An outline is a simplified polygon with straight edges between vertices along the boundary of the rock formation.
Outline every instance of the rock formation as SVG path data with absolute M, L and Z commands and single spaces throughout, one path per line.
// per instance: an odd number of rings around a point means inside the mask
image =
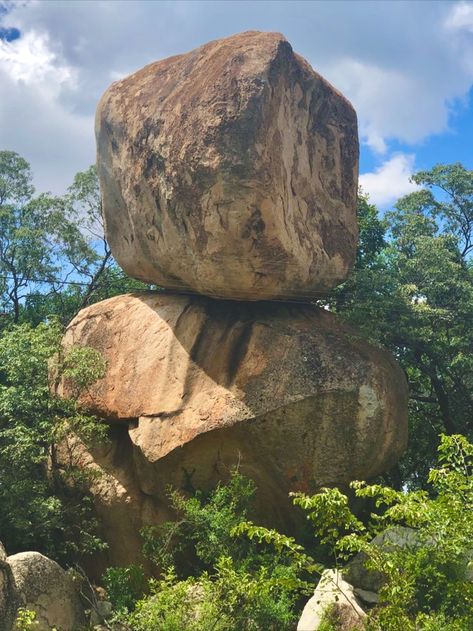
M 319 582 L 315 589 L 314 594 L 305 605 L 300 619 L 297 626 L 297 631 L 317 631 L 324 623 L 332 629 L 343 631 L 361 631 L 366 614 L 357 600 L 352 586 L 343 579 L 341 574 L 338 570 L 328 569 L 323 572 Z
M 34 628 L 38 631 L 49 631 L 53 629 L 60 631 L 77 631 L 85 626 L 86 620 L 79 593 L 79 586 L 71 574 L 63 569 L 54 561 L 37 552 L 30 551 L 12 555 L 6 558 L 13 575 L 16 588 L 19 595 L 20 606 L 35 612 L 36 616 Z
M 100 102 L 97 117 L 98 164 L 108 239 L 117 260 L 129 274 L 174 290 L 187 289 L 205 295 L 191 296 L 156 292 L 119 296 L 85 309 L 70 323 L 63 346 L 86 345 L 99 350 L 107 361 L 106 375 L 83 395 L 82 403 L 113 425 L 111 441 L 90 451 L 73 436 L 74 449 L 66 451 L 80 466 L 98 469 L 104 474 L 93 479 L 92 490 L 110 548 L 110 561 L 117 565 L 135 561 L 140 549 L 139 527 L 170 518 L 165 489 L 208 487 L 224 477 L 235 463 L 259 485 L 259 504 L 266 525 L 288 526 L 293 518 L 287 495 L 292 490 L 311 491 L 322 485 L 345 484 L 353 478 L 370 478 L 394 464 L 406 444 L 407 389 L 403 373 L 390 355 L 370 345 L 328 312 L 311 305 L 261 301 L 266 298 L 302 298 L 330 289 L 346 277 L 354 258 L 356 239 L 357 131 L 353 107 L 294 52 L 282 35 L 250 32 L 208 44 L 190 53 L 158 62 L 111 86 Z M 63 380 L 55 384 L 59 395 L 71 394 L 71 384 Z
M 260 303 L 241 304 L 199 297 L 175 296 L 150 292 L 116 297 L 84 309 L 69 326 L 63 346 L 90 346 L 100 351 L 108 366 L 105 376 L 88 389 L 81 402 L 111 423 L 127 422 L 133 457 L 129 466 L 141 492 L 165 504 L 167 486 L 184 487 L 186 472 L 192 472 L 192 484 L 197 488 L 209 487 L 240 461 L 241 469 L 258 483 L 260 509 L 283 525 L 285 520 L 277 517 L 278 506 L 284 510 L 289 491 L 314 491 L 317 487 L 373 477 L 395 462 L 406 445 L 407 390 L 403 373 L 390 354 L 367 344 L 326 310 L 307 305 Z M 65 396 L 73 394 L 67 382 L 61 382 L 58 391 Z
M 274 33 L 249 32 L 209 43 L 189 53 L 153 63 L 111 86 L 99 102 L 96 123 L 99 175 L 101 180 L 107 236 L 116 260 L 128 275 L 175 290 L 189 290 L 215 297 L 245 300 L 309 297 L 328 290 L 346 278 L 355 257 L 357 237 L 356 208 L 358 153 L 356 115 L 350 103 L 296 54 L 282 35 Z

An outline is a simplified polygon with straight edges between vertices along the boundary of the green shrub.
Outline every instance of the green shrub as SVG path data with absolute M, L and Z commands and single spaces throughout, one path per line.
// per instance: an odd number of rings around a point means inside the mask
M 278 631 L 293 629 L 296 619 L 294 612 L 295 592 L 286 588 L 284 582 L 284 571 L 271 575 L 264 567 L 252 574 L 236 568 L 230 557 L 221 557 L 211 575 L 205 572 L 197 579 L 191 577 L 180 582 L 173 573 L 168 573 L 162 581 L 153 582 L 152 595 L 138 602 L 134 612 L 127 618 L 127 622 L 134 631 L 150 631 L 156 629 L 163 631 L 181 631 L 185 629 L 197 631 Z
M 255 493 L 255 484 L 234 470 L 227 484 L 221 483 L 210 492 L 196 491 L 190 498 L 174 490 L 170 496 L 177 520 L 144 530 L 144 552 L 161 568 L 167 568 L 163 580 L 150 582 L 150 594 L 141 599 L 130 614 L 119 613 L 117 619 L 128 624 L 135 631 L 150 631 L 156 629 L 163 631 L 190 629 L 197 631 L 228 631 L 236 629 L 243 631 L 264 631 L 292 629 L 296 618 L 296 605 L 302 593 L 307 593 L 308 586 L 301 576 L 307 569 L 293 562 L 292 556 L 283 547 L 278 554 L 271 545 L 263 546 L 237 534 L 237 526 L 248 516 Z M 127 593 L 127 574 L 114 568 L 106 575 L 106 585 L 116 609 L 124 605 L 123 594 Z M 128 601 L 125 605 L 129 610 L 132 603 Z
M 363 627 L 368 631 L 470 631 L 473 627 L 473 582 L 471 576 L 473 548 L 473 446 L 462 435 L 441 437 L 438 467 L 431 470 L 428 479 L 429 490 L 399 491 L 386 486 L 356 482 L 352 486 L 357 497 L 376 508 L 364 522 L 353 513 L 347 496 L 337 489 L 323 489 L 312 497 L 298 492 L 292 495 L 294 503 L 304 509 L 313 527 L 316 540 L 332 548 L 339 565 L 360 551 L 366 555 L 365 567 L 383 577 L 377 605 L 369 611 Z M 212 493 L 188 498 L 176 493 L 171 494 L 181 519 L 156 530 L 146 544 L 156 560 L 180 560 L 175 551 L 192 551 L 194 561 L 194 575 L 182 578 L 174 571 L 169 571 L 163 580 L 152 582 L 150 595 L 140 600 L 126 620 L 134 631 L 175 631 L 188 628 L 197 631 L 264 630 L 293 628 L 300 595 L 308 592 L 306 578 L 312 575 L 312 583 L 324 568 L 292 537 L 241 519 L 254 492 L 254 486 L 237 473 L 227 485 L 220 484 Z M 374 536 L 396 526 L 409 526 L 413 542 L 389 540 L 389 545 L 378 546 L 371 543 Z M 326 630 L 337 628 L 337 621 L 328 615 L 324 622 Z M 201 570 L 201 564 L 207 564 L 211 569 Z
M 419 630 L 468 631 L 473 628 L 473 583 L 468 575 L 473 551 L 473 446 L 461 435 L 441 436 L 438 468 L 431 470 L 428 479 L 431 490 L 399 491 L 380 485 L 367 485 L 360 481 L 352 484 L 357 497 L 374 501 L 378 512 L 372 513 L 367 523 L 362 523 L 351 511 L 347 497 L 337 489 L 323 489 L 312 497 L 299 493 L 293 495 L 294 503 L 305 510 L 314 527 L 315 535 L 334 548 L 334 556 L 342 561 L 359 552 L 366 554 L 365 568 L 378 572 L 385 580 L 379 592 L 380 602 L 369 614 L 365 627 L 371 631 L 415 631 Z M 311 564 L 312 560 L 294 540 L 248 522 L 239 525 L 237 530 L 261 541 L 273 541 L 276 546 L 286 546 L 300 566 Z M 370 544 L 373 536 L 397 524 L 413 529 L 415 544 L 394 543 L 384 547 Z
M 36 612 L 27 609 L 22 607 L 18 609 L 15 625 L 17 631 L 30 631 L 36 623 L 37 625 L 36 616 Z
M 153 561 L 160 568 L 174 567 L 179 579 L 197 575 L 206 570 L 210 571 L 222 556 L 231 557 L 237 565 L 251 563 L 256 553 L 257 562 L 261 561 L 262 550 L 243 538 L 237 538 L 232 535 L 233 528 L 246 519 L 252 506 L 256 490 L 255 483 L 234 470 L 227 483 L 219 483 L 211 492 L 196 491 L 189 497 L 178 491 L 170 491 L 170 503 L 176 514 L 176 519 L 157 526 L 148 527 L 142 530 L 144 541 L 143 551 L 146 557 Z
M 85 440 L 103 439 L 105 432 L 104 426 L 78 408 L 75 401 L 61 399 L 51 394 L 49 386 L 49 375 L 54 359 L 58 354 L 62 328 L 56 321 L 34 327 L 26 324 L 14 326 L 0 334 L 0 538 L 10 553 L 33 549 L 66 563 L 72 562 L 82 555 L 102 548 L 103 544 L 97 535 L 97 523 L 93 516 L 92 503 L 86 491 L 87 473 L 58 461 L 57 445 L 71 430 L 77 433 Z M 57 371 L 65 370 L 71 380 L 79 379 L 78 388 L 84 388 L 100 376 L 104 367 L 91 348 L 66 356 L 65 366 L 56 365 Z
M 107 591 L 108 597 L 115 610 L 119 611 L 124 610 L 131 611 L 137 602 L 144 594 L 147 590 L 147 582 L 142 566 L 131 565 L 127 567 L 108 567 L 103 576 L 103 582 Z

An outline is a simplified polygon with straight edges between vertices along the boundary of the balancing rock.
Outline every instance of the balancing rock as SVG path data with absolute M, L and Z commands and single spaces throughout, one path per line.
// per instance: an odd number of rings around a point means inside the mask
M 357 242 L 356 202 L 358 169 L 358 142 L 356 114 L 350 103 L 293 50 L 284 37 L 278 33 L 248 32 L 208 43 L 188 53 L 158 61 L 111 85 L 100 101 L 96 118 L 97 158 L 107 236 L 115 259 L 128 275 L 173 290 L 181 290 L 234 300 L 305 299 L 329 290 L 345 279 L 354 261 Z

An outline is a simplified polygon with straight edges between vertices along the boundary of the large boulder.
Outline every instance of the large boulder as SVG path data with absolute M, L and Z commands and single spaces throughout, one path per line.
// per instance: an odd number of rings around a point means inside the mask
M 308 297 L 326 291 L 345 279 L 354 260 L 357 241 L 356 206 L 358 167 L 358 143 L 356 113 L 350 103 L 293 50 L 282 34 L 247 32 L 207 44 L 188 53 L 153 63 L 130 76 L 111 85 L 99 103 L 96 120 L 98 164 L 107 237 L 117 261 L 130 276 L 176 290 L 188 290 L 216 297 L 247 300 Z
M 7 561 L 7 556 L 3 546 L 0 542 L 0 631 L 11 631 L 13 627 L 16 618 L 17 610 L 19 603 L 19 596 L 16 587 L 11 567 Z
M 64 348 L 88 345 L 102 352 L 107 364 L 106 374 L 83 395 L 82 403 L 116 426 L 112 439 L 98 455 L 82 455 L 80 462 L 103 469 L 107 474 L 96 481 L 96 495 L 103 498 L 102 519 L 117 510 L 110 526 L 119 531 L 122 543 L 143 523 L 145 513 L 149 521 L 157 521 L 168 486 L 208 488 L 239 462 L 241 470 L 255 479 L 260 490 L 260 506 L 268 522 L 281 523 L 287 516 L 287 494 L 293 490 L 312 491 L 323 485 L 344 484 L 353 479 L 368 479 L 389 468 L 403 451 L 407 436 L 407 385 L 402 370 L 388 353 L 372 346 L 339 323 L 330 312 L 307 305 L 260 303 L 234 303 L 199 297 L 175 296 L 149 292 L 116 297 L 84 309 L 69 326 L 63 341 Z M 72 385 L 63 379 L 56 384 L 56 391 L 64 397 L 74 392 Z M 128 512 L 129 528 L 123 515 Z
M 87 624 L 80 599 L 78 583 L 70 573 L 66 571 L 54 561 L 37 552 L 23 552 L 9 556 L 7 560 L 13 575 L 21 606 L 36 613 L 35 631 L 49 631 L 54 628 L 58 631 L 77 631 Z

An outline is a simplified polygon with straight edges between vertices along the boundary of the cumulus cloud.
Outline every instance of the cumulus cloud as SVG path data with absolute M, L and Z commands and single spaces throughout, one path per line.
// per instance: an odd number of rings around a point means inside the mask
M 311 2 L 183 1 L 161 2 L 100 0 L 93 3 L 72 0 L 10 2 L 8 14 L 2 16 L 2 28 L 18 28 L 22 37 L 10 42 L 0 58 L 2 97 L 0 101 L 0 144 L 16 150 L 32 161 L 39 185 L 60 190 L 77 170 L 85 168 L 94 160 L 93 131 L 93 114 L 100 95 L 112 81 L 154 60 L 189 50 L 209 40 L 250 29 L 283 31 L 298 52 L 352 100 L 358 112 L 362 140 L 387 161 L 392 140 L 414 146 L 430 135 L 448 130 L 452 113 L 468 92 L 473 82 L 473 3 L 467 2 L 398 0 L 393 2 Z
M 55 54 L 50 50 L 48 34 L 44 33 L 38 34 L 31 30 L 22 39 L 18 38 L 12 42 L 5 40 L 0 40 L 0 67 L 13 81 L 28 84 L 36 84 L 50 81 L 51 86 L 57 91 L 64 82 L 74 83 L 75 70 L 58 62 Z
M 74 92 L 77 88 L 78 72 L 53 52 L 47 33 L 38 33 L 32 30 L 12 42 L 0 41 L 0 82 L 2 86 L 2 98 L 0 104 L 0 148 L 7 148 L 18 152 L 32 163 L 39 189 L 61 193 L 70 185 L 72 176 L 78 165 L 85 166 L 93 160 L 94 145 L 93 134 L 93 117 L 75 114 L 60 101 L 64 92 Z
M 399 153 L 385 161 L 377 168 L 373 172 L 360 175 L 359 181 L 364 192 L 369 194 L 370 200 L 381 208 L 388 206 L 404 195 L 414 191 L 419 187 L 416 184 L 409 181 L 414 169 L 415 155 Z
M 446 21 L 446 27 L 453 29 L 464 29 L 472 33 L 473 33 L 473 4 L 462 1 L 457 3 L 452 9 Z

